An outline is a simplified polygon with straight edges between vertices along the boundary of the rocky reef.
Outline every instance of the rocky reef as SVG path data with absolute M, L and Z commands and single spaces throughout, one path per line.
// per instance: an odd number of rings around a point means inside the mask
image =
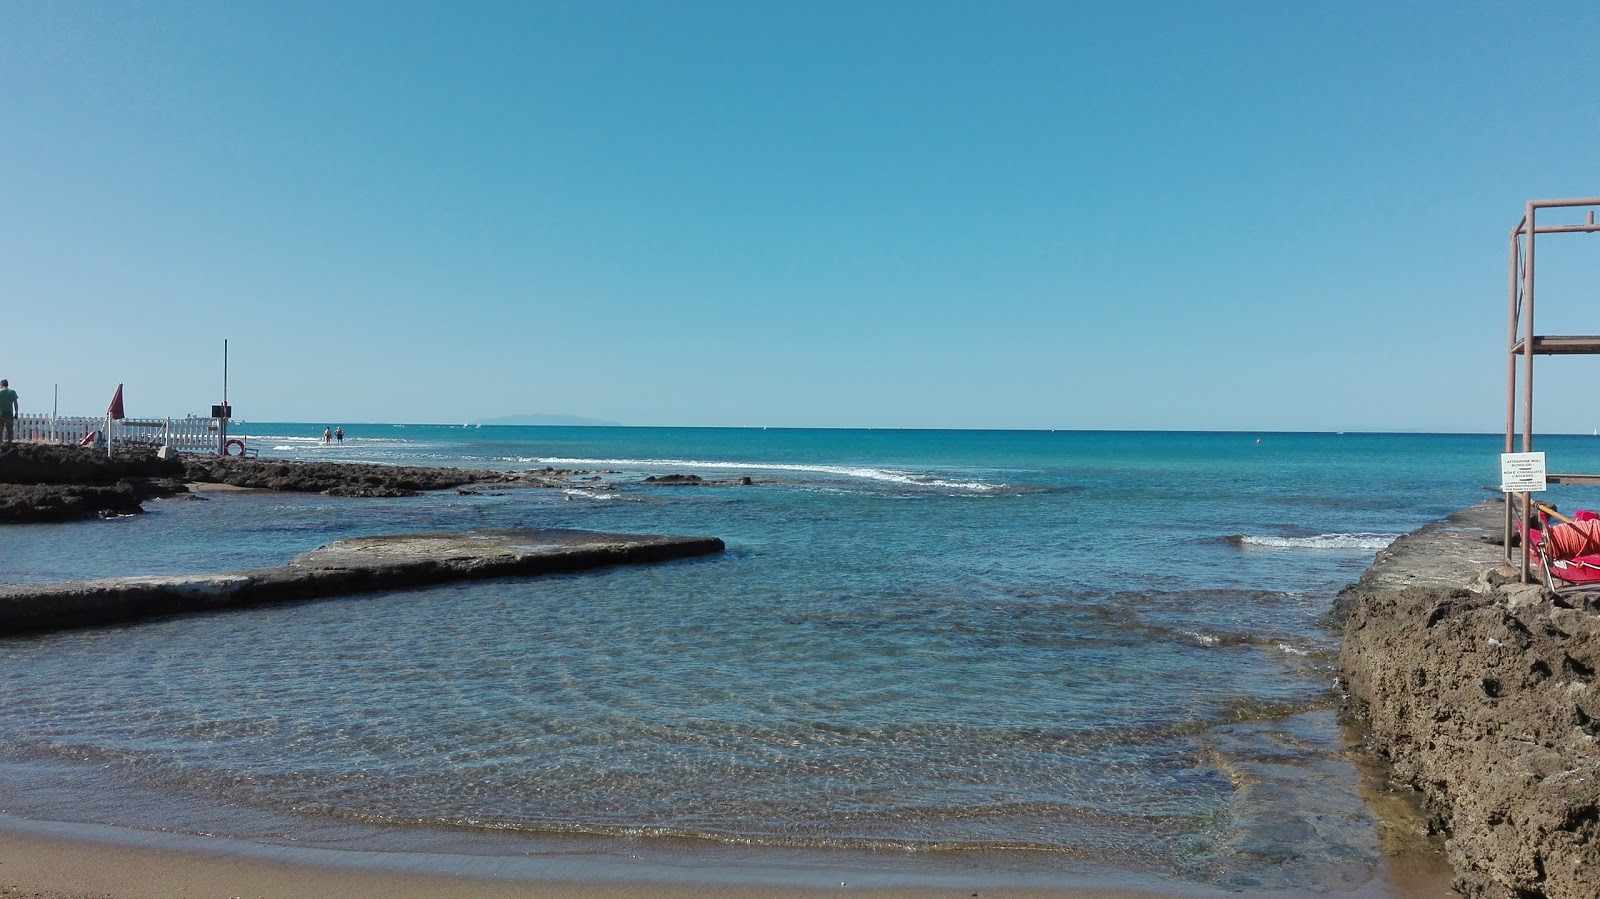
M 453 488 L 467 494 L 495 487 L 552 488 L 580 487 L 588 492 L 617 490 L 604 476 L 617 474 L 547 467 L 516 472 L 446 467 L 416 467 L 177 454 L 162 459 L 154 450 L 141 448 L 120 449 L 109 459 L 103 449 L 31 443 L 0 444 L 0 524 L 70 521 L 140 513 L 144 499 L 185 493 L 198 486 L 314 493 L 351 497 L 400 497 Z M 720 487 L 753 484 L 751 477 L 707 481 L 695 475 L 671 474 L 644 478 L 636 483 L 650 487 Z
M 511 482 L 547 487 L 571 473 L 553 470 L 523 474 L 453 468 L 407 467 L 249 459 L 203 455 L 173 455 L 163 458 L 150 448 L 119 449 L 112 458 L 100 449 L 32 443 L 0 444 L 0 523 L 65 521 L 139 513 L 144 499 L 186 493 L 192 484 L 225 485 L 238 488 L 321 493 L 342 496 L 409 496 L 425 491 L 489 482 Z
M 525 479 L 515 474 L 469 469 L 362 465 L 358 464 L 251 459 L 205 455 L 182 456 L 184 475 L 189 482 L 226 485 L 239 488 L 321 493 L 338 496 L 383 497 L 408 496 L 423 492 L 486 482 L 517 482 Z
M 1347 691 L 1347 710 L 1364 725 L 1368 746 L 1387 761 L 1393 779 L 1420 791 L 1456 874 L 1455 887 L 1466 896 L 1488 899 L 1594 899 L 1600 895 L 1600 661 L 1600 603 L 1595 594 L 1550 591 L 1541 586 L 1512 583 L 1513 573 L 1501 563 L 1502 504 L 1497 500 L 1478 505 L 1399 539 L 1336 601 L 1335 618 L 1344 625 L 1339 674 Z

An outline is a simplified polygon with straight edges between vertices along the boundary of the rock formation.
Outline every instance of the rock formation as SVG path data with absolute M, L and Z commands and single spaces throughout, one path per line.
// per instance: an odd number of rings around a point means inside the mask
M 150 448 L 119 448 L 111 459 L 103 449 L 30 443 L 0 444 L 0 524 L 78 520 L 140 513 L 144 499 L 185 493 L 189 484 L 215 484 L 247 489 L 318 493 L 350 497 L 399 497 L 453 488 L 463 493 L 478 493 L 465 485 L 502 485 L 510 487 L 554 488 L 573 487 L 580 481 L 585 492 L 616 490 L 601 475 L 615 475 L 614 471 L 596 472 L 548 467 L 518 472 L 444 467 L 417 467 L 245 458 L 190 454 L 161 458 Z M 670 474 L 638 482 L 652 486 L 724 486 L 753 484 L 751 477 L 708 482 L 695 475 Z
M 104 451 L 88 448 L 26 443 L 0 444 L 0 523 L 64 521 L 138 513 L 143 499 L 184 492 L 184 466 L 178 458 L 161 459 L 153 451 L 140 449 L 120 451 L 115 458 L 107 458 Z
M 1500 570 L 1501 504 L 1492 500 L 1401 538 L 1337 601 L 1336 614 L 1345 624 L 1339 671 L 1348 691 L 1348 710 L 1365 721 L 1370 746 L 1389 761 L 1393 778 L 1421 791 L 1457 876 L 1455 887 L 1467 896 L 1488 899 L 1594 899 L 1600 895 L 1600 661 L 1600 608 L 1593 594 L 1554 593 L 1538 585 L 1509 584 L 1510 570 Z

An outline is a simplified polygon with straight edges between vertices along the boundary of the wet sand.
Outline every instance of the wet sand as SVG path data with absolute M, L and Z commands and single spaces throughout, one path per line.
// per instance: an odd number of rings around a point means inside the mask
M 1106 880 L 1069 886 L 983 886 L 981 870 L 943 885 L 926 882 L 897 884 L 883 872 L 817 863 L 780 872 L 741 871 L 689 855 L 671 868 L 633 871 L 581 857 L 543 859 L 543 875 L 530 876 L 527 856 L 459 856 L 318 849 L 147 831 L 0 818 L 0 896 L 42 899 L 276 899 L 319 897 L 419 899 L 423 897 L 574 897 L 582 899 L 709 897 L 720 899 L 868 896 L 896 899 L 912 897 L 1010 899 L 1164 899 L 1234 896 L 1275 899 L 1314 895 L 1366 899 L 1438 899 L 1452 896 L 1447 869 L 1423 859 L 1393 859 L 1383 874 L 1353 890 L 1312 893 L 1228 892 L 1170 883 L 1147 889 Z M 805 885 L 786 885 L 768 878 L 775 874 Z
M 475 874 L 449 875 L 407 869 L 403 859 L 374 860 L 354 852 L 349 865 L 307 863 L 293 847 L 258 847 L 255 855 L 104 842 L 0 829 L 0 895 L 18 895 L 54 899 L 153 899 L 221 897 L 364 897 L 404 899 L 446 896 L 476 899 L 491 897 L 577 897 L 581 899 L 615 899 L 619 897 L 802 897 L 869 895 L 884 897 L 1033 897 L 1145 899 L 1174 895 L 1132 890 L 989 889 L 962 887 L 861 888 L 845 880 L 836 888 L 809 888 L 757 883 L 694 881 L 529 879 L 496 875 L 496 859 L 471 859 Z M 415 865 L 426 870 L 449 860 L 417 855 Z

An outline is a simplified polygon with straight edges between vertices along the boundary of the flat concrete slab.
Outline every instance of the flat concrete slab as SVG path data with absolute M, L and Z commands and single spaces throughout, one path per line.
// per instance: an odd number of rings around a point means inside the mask
M 621 534 L 555 529 L 521 529 L 454 533 L 423 533 L 344 539 L 300 555 L 281 567 L 215 574 L 135 576 L 42 585 L 0 586 L 0 636 L 96 626 L 188 613 L 414 587 L 460 580 L 570 572 L 624 564 L 643 564 L 723 552 L 726 544 L 719 538 Z
M 1504 500 L 1491 498 L 1403 536 L 1378 553 L 1374 562 L 1359 580 L 1358 587 L 1369 592 L 1396 590 L 1411 586 L 1453 588 L 1468 587 L 1482 593 L 1490 588 L 1484 575 L 1503 563 Z

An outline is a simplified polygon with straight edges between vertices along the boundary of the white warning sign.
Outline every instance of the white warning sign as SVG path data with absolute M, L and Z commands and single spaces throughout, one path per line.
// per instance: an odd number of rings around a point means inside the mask
M 1529 452 L 1527 453 L 1501 453 L 1501 491 L 1507 493 L 1541 492 L 1547 490 L 1545 452 Z

